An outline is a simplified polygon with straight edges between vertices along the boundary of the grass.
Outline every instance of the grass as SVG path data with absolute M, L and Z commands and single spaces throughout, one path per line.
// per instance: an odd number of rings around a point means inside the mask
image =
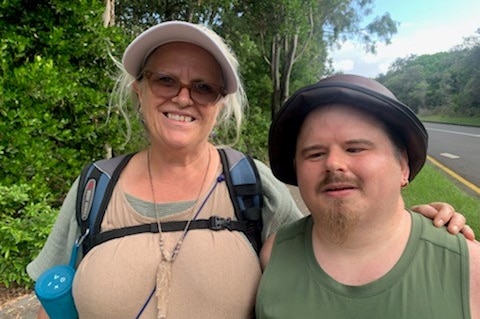
M 403 192 L 403 196 L 407 207 L 417 204 L 439 201 L 446 202 L 452 205 L 455 209 L 466 217 L 467 223 L 471 226 L 475 233 L 477 238 L 480 238 L 480 196 L 471 195 L 456 185 L 454 181 L 436 168 L 433 164 L 427 163 L 415 179 Z
M 421 120 L 427 122 L 432 122 L 450 124 L 466 125 L 473 126 L 480 126 L 480 117 L 453 117 L 442 115 L 418 115 Z

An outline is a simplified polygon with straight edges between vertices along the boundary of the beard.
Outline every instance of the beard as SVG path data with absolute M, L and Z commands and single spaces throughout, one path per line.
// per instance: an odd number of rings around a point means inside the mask
M 323 209 L 322 213 L 317 215 L 316 221 L 322 225 L 322 230 L 328 232 L 328 240 L 335 244 L 343 244 L 357 224 L 358 224 L 359 218 L 358 214 L 341 200 L 334 200 L 332 203 Z
M 341 244 L 345 242 L 352 231 L 357 225 L 359 221 L 359 207 L 354 203 L 340 199 L 336 199 L 324 204 L 320 211 L 316 216 L 316 221 L 322 226 L 322 230 L 328 232 L 328 237 L 331 242 L 335 244 Z M 317 190 L 318 192 L 327 185 L 333 183 L 348 182 L 359 187 L 360 182 L 353 178 L 349 178 L 343 174 L 328 174 L 325 179 L 318 185 Z

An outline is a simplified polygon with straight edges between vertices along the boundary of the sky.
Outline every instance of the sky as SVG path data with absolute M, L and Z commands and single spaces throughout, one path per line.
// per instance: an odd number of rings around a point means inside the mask
M 351 73 L 373 78 L 382 73 L 386 73 L 390 65 L 398 58 L 404 58 L 413 54 L 417 55 L 430 54 L 447 51 L 463 42 L 463 38 L 474 35 L 480 24 L 480 0 L 373 0 L 373 14 L 364 18 L 364 24 L 372 21 L 375 16 L 380 16 L 389 11 L 392 19 L 401 23 L 397 26 L 398 32 L 393 36 L 389 46 L 378 42 L 376 55 L 367 54 L 359 43 L 347 42 L 343 43 L 341 50 L 333 50 L 330 55 L 334 62 L 335 69 L 344 73 Z

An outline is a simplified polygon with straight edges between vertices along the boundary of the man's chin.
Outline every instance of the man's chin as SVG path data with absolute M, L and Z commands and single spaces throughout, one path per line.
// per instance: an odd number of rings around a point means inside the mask
M 347 206 L 343 201 L 335 201 L 332 205 L 328 205 L 318 217 L 318 222 L 322 224 L 322 229 L 327 229 L 330 233 L 330 238 L 334 244 L 340 244 L 344 243 L 347 239 L 349 235 L 358 223 L 358 213 L 352 209 Z

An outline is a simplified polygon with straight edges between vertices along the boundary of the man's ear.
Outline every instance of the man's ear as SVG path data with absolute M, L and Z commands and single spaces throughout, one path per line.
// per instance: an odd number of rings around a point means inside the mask
M 401 156 L 400 163 L 402 175 L 402 180 L 409 181 L 410 169 L 408 164 L 409 162 L 408 155 L 406 151 L 403 151 Z

